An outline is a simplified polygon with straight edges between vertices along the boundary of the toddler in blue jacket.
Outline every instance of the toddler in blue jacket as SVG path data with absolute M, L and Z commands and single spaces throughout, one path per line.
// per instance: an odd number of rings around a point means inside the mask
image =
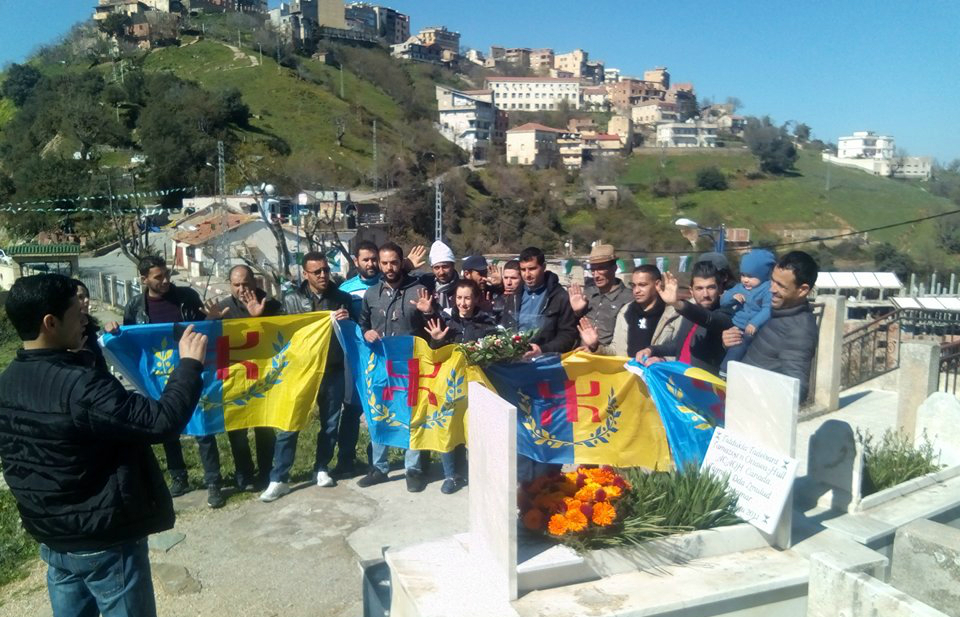
M 740 361 L 745 355 L 752 338 L 760 328 L 771 318 L 771 307 L 770 277 L 777 258 L 769 251 L 762 249 L 754 249 L 743 257 L 740 264 L 740 283 L 724 293 L 720 301 L 721 308 L 733 312 L 732 320 L 734 325 L 743 331 L 743 339 L 740 344 L 728 349 L 720 371 L 725 374 L 728 361 Z

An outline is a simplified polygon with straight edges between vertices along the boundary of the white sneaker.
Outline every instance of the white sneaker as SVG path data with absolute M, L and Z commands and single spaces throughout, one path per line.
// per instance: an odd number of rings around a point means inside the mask
M 333 479 L 327 471 L 318 471 L 316 476 L 317 480 L 317 485 L 321 487 L 331 487 L 335 485 L 335 481 Z
M 272 502 L 291 492 L 291 490 L 288 484 L 284 482 L 275 482 L 271 481 L 265 491 L 259 495 L 259 499 L 263 502 Z

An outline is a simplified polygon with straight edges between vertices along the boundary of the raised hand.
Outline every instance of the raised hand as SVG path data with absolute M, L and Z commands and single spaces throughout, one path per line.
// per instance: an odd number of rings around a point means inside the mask
M 581 285 L 574 283 L 569 287 L 568 294 L 571 307 L 575 313 L 581 313 L 587 309 L 588 301 Z
M 255 292 L 253 291 L 244 289 L 239 295 L 239 299 L 245 306 L 251 317 L 258 317 L 263 315 L 267 298 L 265 294 L 262 299 L 258 300 Z
M 201 310 L 206 316 L 206 320 L 215 320 L 222 319 L 229 311 L 229 307 L 225 307 L 221 309 L 218 305 L 218 299 L 210 299 L 205 302 L 201 308 Z
M 500 286 L 502 283 L 502 276 L 501 269 L 495 264 L 489 264 L 488 269 L 488 273 L 486 279 L 487 284 L 491 286 Z
M 437 318 L 428 320 L 425 329 L 434 341 L 441 341 L 445 339 L 449 332 L 449 327 L 442 327 L 441 319 Z
M 431 314 L 433 311 L 433 302 L 430 293 L 424 288 L 420 288 L 418 292 L 418 296 L 417 300 L 411 300 L 410 303 L 416 307 L 419 312 L 426 314 Z
M 583 344 L 589 351 L 596 351 L 599 346 L 599 335 L 593 322 L 586 317 L 584 317 L 579 320 L 578 329 L 580 333 L 580 337 Z
M 416 270 L 423 266 L 426 262 L 427 250 L 425 246 L 421 245 L 418 245 L 411 248 L 407 256 L 407 259 L 410 263 L 411 271 Z
M 668 305 L 672 305 L 676 304 L 678 297 L 678 281 L 675 275 L 669 272 L 663 272 L 663 285 L 658 290 L 662 300 Z
M 179 353 L 181 359 L 193 359 L 202 363 L 205 357 L 208 339 L 206 335 L 194 331 L 194 327 L 191 323 L 184 331 L 179 342 Z

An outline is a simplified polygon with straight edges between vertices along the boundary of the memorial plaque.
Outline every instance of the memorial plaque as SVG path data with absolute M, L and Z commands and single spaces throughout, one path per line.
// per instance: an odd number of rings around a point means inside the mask
M 767 534 L 772 534 L 776 528 L 793 484 L 797 466 L 797 459 L 782 456 L 764 447 L 721 428 L 716 428 L 701 468 L 717 475 L 728 476 L 730 488 L 738 495 L 738 516 Z

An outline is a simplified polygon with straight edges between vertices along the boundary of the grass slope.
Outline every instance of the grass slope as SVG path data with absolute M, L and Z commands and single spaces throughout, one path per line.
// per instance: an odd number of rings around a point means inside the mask
M 183 78 L 193 80 L 214 91 L 236 88 L 240 90 L 253 115 L 249 139 L 272 135 L 283 139 L 291 148 L 290 162 L 295 165 L 310 165 L 335 177 L 343 175 L 343 169 L 363 176 L 372 169 L 373 152 L 372 121 L 377 120 L 377 135 L 381 158 L 386 148 L 397 148 L 414 138 L 398 104 L 375 85 L 360 79 L 348 71 L 343 72 L 344 99 L 339 98 L 341 76 L 339 70 L 314 60 L 302 59 L 302 65 L 309 74 L 310 80 L 302 79 L 292 70 L 281 67 L 267 55 L 258 66 L 259 55 L 246 48 L 236 53 L 220 41 L 208 40 L 185 41 L 183 46 L 159 49 L 147 56 L 144 66 L 147 71 L 170 71 Z M 453 155 L 453 146 L 436 133 L 434 141 L 436 153 Z M 342 147 L 336 147 L 336 122 L 340 118 L 347 124 Z
M 797 175 L 752 180 L 745 178 L 745 173 L 756 169 L 756 160 L 746 151 L 726 151 L 670 156 L 643 154 L 632 156 L 620 181 L 634 189 L 641 207 L 667 219 L 678 214 L 706 222 L 710 219 L 722 220 L 729 225 L 747 227 L 768 234 L 791 228 L 842 228 L 862 229 L 884 225 L 955 209 L 949 200 L 928 194 L 920 182 L 894 180 L 824 163 L 816 153 L 802 152 L 797 162 Z M 676 213 L 672 198 L 653 198 L 648 190 L 661 174 L 668 178 L 683 178 L 692 189 L 696 184 L 696 170 L 714 164 L 730 177 L 730 188 L 725 191 L 698 191 L 680 197 L 681 211 Z M 871 233 L 871 241 L 888 241 L 904 249 L 926 250 L 933 239 L 935 227 L 933 221 Z

